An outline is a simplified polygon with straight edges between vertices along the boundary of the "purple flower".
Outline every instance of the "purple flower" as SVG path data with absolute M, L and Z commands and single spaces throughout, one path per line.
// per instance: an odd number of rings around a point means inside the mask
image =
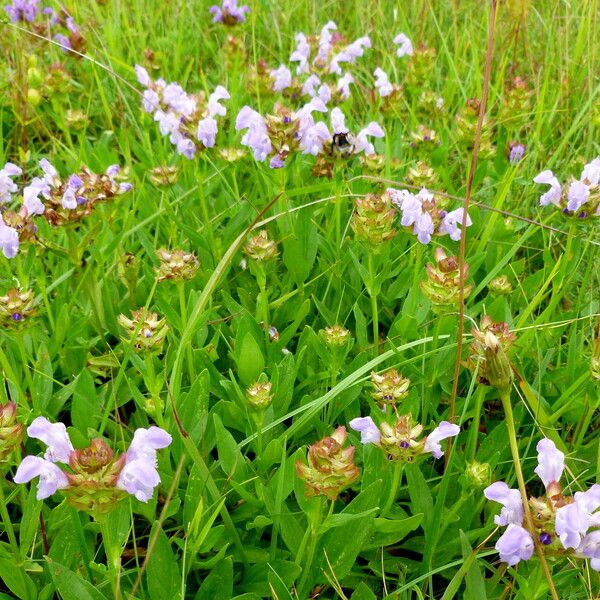
M 522 159 L 524 155 L 525 151 L 525 146 L 519 143 L 513 145 L 510 149 L 509 156 L 509 160 L 510 164 L 515 164 L 519 163 Z
M 339 94 L 342 99 L 348 99 L 350 96 L 350 90 L 349 86 L 354 83 L 354 79 L 352 75 L 346 72 L 342 77 L 338 79 L 337 86 L 337 90 Z
M 66 19 L 65 24 L 66 28 L 71 32 L 77 34 L 75 33 L 79 33 L 79 28 L 76 24 L 74 20 L 70 15 Z
M 555 523 L 555 529 L 565 549 L 579 547 L 590 525 L 590 515 L 583 503 L 576 501 L 559 508 L 556 512 Z
M 335 22 L 329 21 L 322 29 L 320 33 L 317 56 L 316 60 L 320 63 L 326 63 L 332 48 L 332 41 L 333 35 L 330 31 L 337 30 L 337 26 Z
M 458 425 L 450 423 L 446 421 L 442 421 L 427 437 L 424 445 L 423 452 L 431 452 L 435 459 L 439 459 L 444 455 L 439 442 L 445 439 L 459 435 L 460 429 Z
M 129 448 L 126 453 L 126 462 L 116 482 L 116 487 L 122 489 L 135 496 L 139 501 L 146 502 L 152 498 L 154 488 L 160 483 L 160 477 L 156 468 L 156 451 L 166 447 L 171 443 L 172 439 L 168 433 L 160 428 L 153 426 L 147 429 L 137 429 Z
M 319 88 L 317 93 L 317 97 L 325 104 L 329 102 L 330 100 L 332 95 L 330 87 L 326 84 L 322 84 Z
M 20 21 L 34 22 L 40 11 L 38 4 L 39 4 L 39 0 L 13 0 L 12 5 L 7 5 L 4 7 L 6 12 L 13 23 L 16 23 Z
M 47 7 L 42 10 L 43 14 L 48 16 L 48 20 L 50 25 L 55 25 L 59 23 L 60 21 L 59 17 L 55 10 L 50 7 Z
M 371 122 L 356 135 L 355 152 L 356 153 L 363 151 L 367 156 L 375 153 L 374 145 L 368 141 L 367 137 L 383 138 L 385 134 L 383 130 L 379 124 L 375 122 Z
M 153 90 L 148 89 L 143 92 L 142 106 L 145 112 L 152 114 L 160 107 L 160 98 L 157 92 Z
M 536 449 L 538 453 L 538 466 L 533 470 L 540 478 L 544 484 L 546 489 L 553 483 L 558 483 L 562 475 L 564 468 L 564 461 L 565 455 L 556 448 L 555 444 L 550 439 L 544 438 L 538 442 Z
M 51 191 L 50 185 L 42 178 L 35 177 L 30 182 L 30 184 L 23 189 L 23 203 L 28 215 L 42 215 L 45 211 L 45 206 L 39 197 L 40 193 L 44 198 L 49 198 Z
M 214 5 L 209 8 L 209 12 L 213 15 L 213 22 L 219 22 L 227 24 L 231 24 L 243 22 L 245 21 L 245 15 L 251 10 L 246 4 L 238 7 L 237 0 L 223 0 L 221 7 Z
M 339 107 L 335 107 L 331 112 L 330 117 L 332 130 L 334 134 L 347 134 L 349 131 L 345 124 L 345 116 Z
M 322 152 L 324 143 L 333 140 L 325 122 L 319 122 L 311 126 L 307 127 L 304 131 L 300 141 L 299 146 L 304 154 L 310 154 L 315 156 Z
M 145 87 L 149 86 L 151 82 L 151 79 L 149 75 L 147 70 L 143 67 L 137 64 L 134 67 L 136 74 L 138 82 Z
M 269 163 L 269 167 L 273 169 L 278 169 L 283 167 L 284 163 L 283 159 L 280 154 L 275 154 L 271 159 Z
M 48 447 L 43 458 L 53 463 L 57 462 L 68 463 L 70 454 L 74 449 L 66 430 L 66 426 L 62 423 L 51 423 L 44 417 L 37 417 L 30 425 L 27 430 L 28 437 L 38 439 L 45 443 Z
M 376 426 L 371 417 L 360 417 L 351 420 L 349 424 L 352 429 L 361 433 L 361 443 L 366 444 L 371 443 L 376 444 L 380 443 L 381 434 L 379 428 Z
M 266 122 L 262 116 L 248 106 L 244 106 L 237 115 L 235 126 L 236 130 L 248 129 L 242 138 L 241 144 L 246 146 L 252 148 L 255 160 L 263 162 L 272 150 L 272 145 L 268 133 Z
M 334 56 L 330 63 L 329 72 L 341 75 L 343 73 L 339 63 L 346 62 L 353 64 L 357 58 L 364 55 L 365 48 L 371 48 L 371 41 L 368 36 L 364 36 L 356 40 Z
M 413 232 L 422 244 L 428 244 L 430 241 L 435 229 L 431 215 L 423 207 L 423 203 L 431 204 L 433 201 L 433 195 L 426 188 L 422 188 L 419 193 L 415 195 L 405 190 L 396 190 L 390 187 L 388 190 L 392 198 L 392 202 L 400 209 L 402 214 L 401 221 L 401 226 L 413 226 Z
M 577 549 L 577 553 L 590 559 L 590 566 L 595 570 L 600 571 L 600 530 L 595 530 L 585 536 Z
M 282 64 L 278 69 L 275 69 L 270 72 L 270 75 L 274 82 L 272 87 L 273 91 L 282 91 L 291 86 L 292 80 L 292 75 L 288 67 Z
M 60 182 L 56 168 L 45 158 L 39 161 L 38 163 L 44 174 L 44 180 L 50 185 L 55 186 Z
M 317 86 L 320 84 L 320 78 L 315 74 L 311 74 L 305 81 L 302 87 L 302 93 L 311 97 L 315 96 L 317 92 L 316 91 Z
M 532 556 L 534 549 L 534 542 L 529 532 L 521 526 L 516 524 L 510 523 L 503 534 L 498 540 L 495 546 L 500 555 L 501 560 L 511 566 L 515 565 L 521 560 L 527 560 Z
M 207 108 L 208 116 L 210 117 L 221 116 L 225 116 L 227 111 L 225 107 L 219 103 L 221 101 L 230 99 L 230 95 L 228 91 L 222 86 L 218 84 L 213 93 L 209 97 Z
M 177 113 L 187 118 L 188 118 L 196 111 L 197 107 L 196 101 L 186 93 L 184 89 L 177 83 L 169 83 L 162 92 L 162 98 L 163 102 Z
M 412 56 L 414 53 L 413 45 L 410 40 L 404 33 L 399 33 L 401 34 L 396 35 L 393 42 L 399 46 L 396 51 L 397 57 Z
M 297 74 L 306 73 L 309 71 L 308 62 L 311 50 L 304 33 L 299 33 L 295 35 L 296 44 L 297 42 L 296 48 L 290 56 L 290 62 L 299 62 L 296 72 Z
M 36 496 L 38 500 L 42 500 L 52 495 L 59 489 L 63 489 L 69 487 L 69 482 L 66 475 L 58 466 L 47 460 L 34 456 L 26 456 L 19 466 L 14 477 L 14 482 L 20 484 L 30 482 L 34 477 L 39 477 L 39 481 Z
M 586 164 L 582 172 L 580 179 L 586 183 L 590 186 L 596 186 L 600 181 L 600 157 L 596 157 L 598 158 L 593 159 L 590 163 Z
M 498 481 L 485 488 L 483 492 L 485 497 L 489 500 L 500 503 L 503 507 L 499 515 L 495 515 L 494 522 L 501 526 L 512 524 L 521 525 L 524 515 L 524 509 L 521 496 L 519 490 L 509 488 L 506 482 Z
M 53 38 L 55 42 L 56 42 L 60 45 L 63 52 L 67 52 L 70 50 L 72 50 L 72 46 L 70 41 L 69 38 L 64 35 L 60 33 L 56 33 Z
M 5 224 L 0 213 L 0 249 L 7 259 L 14 258 L 18 252 L 19 246 L 19 239 L 17 230 Z
M 535 183 L 542 184 L 547 184 L 551 186 L 550 190 L 549 190 L 540 197 L 540 205 L 545 206 L 551 203 L 559 207 L 562 193 L 560 183 L 551 170 L 545 170 L 536 176 L 533 180 Z
M 379 91 L 380 96 L 383 97 L 389 96 L 393 91 L 393 87 L 388 78 L 387 74 L 379 67 L 377 67 L 374 72 L 374 76 L 376 77 L 375 86 Z
M 574 212 L 578 211 L 581 206 L 586 203 L 589 197 L 590 193 L 589 187 L 581 181 L 575 180 L 570 183 L 567 195 L 568 202 L 567 203 L 567 209 Z
M 464 208 L 461 207 L 446 214 L 443 218 L 438 229 L 438 233 L 443 234 L 448 234 L 452 240 L 457 241 L 461 240 L 461 230 L 459 227 L 462 223 L 464 212 Z M 472 225 L 471 219 L 467 213 L 466 226 L 468 227 Z
M 197 129 L 197 138 L 206 148 L 213 147 L 216 142 L 216 136 L 218 132 L 218 127 L 217 122 L 213 117 L 208 117 L 199 121 Z
M 8 161 L 0 171 L 0 204 L 10 202 L 12 199 L 12 194 L 18 191 L 18 186 L 12 180 L 12 178 L 21 174 L 22 170 L 17 166 L 9 162 Z

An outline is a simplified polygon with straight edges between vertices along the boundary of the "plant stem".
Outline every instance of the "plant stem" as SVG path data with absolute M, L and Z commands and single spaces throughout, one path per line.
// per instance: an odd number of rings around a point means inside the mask
M 319 532 L 322 521 L 323 498 L 319 497 L 315 511 L 310 520 L 310 535 L 308 543 L 308 552 L 302 568 L 302 574 L 297 587 L 298 597 L 302 598 L 306 597 L 308 592 L 305 588 L 310 582 L 311 567 L 319 538 Z
M 0 515 L 2 516 L 3 524 L 9 540 L 10 545 L 16 560 L 20 556 L 19 545 L 17 541 L 13 526 L 7 507 L 3 486 L 0 483 Z
M 181 332 L 185 329 L 187 322 L 187 307 L 186 303 L 184 282 L 180 280 L 177 284 L 181 319 Z M 191 386 L 195 378 L 194 374 L 192 349 L 189 343 L 186 348 L 186 358 L 188 366 L 188 375 Z
M 108 574 L 110 578 L 113 595 L 114 600 L 120 600 L 121 598 L 120 580 L 121 564 L 121 557 L 120 548 L 114 546 L 110 533 L 108 524 L 106 521 L 100 523 L 103 541 L 107 562 Z
M 520 461 L 514 418 L 510 397 L 510 387 L 499 390 L 502 403 L 505 414 L 511 452 L 523 505 L 526 524 L 531 535 L 545 575 L 553 600 L 559 600 L 550 571 L 541 546 L 535 535 L 535 531 L 531 514 Z
M 394 468 L 391 485 L 390 491 L 388 497 L 384 506 L 381 512 L 381 516 L 384 517 L 388 514 L 396 499 L 398 488 L 400 484 L 402 478 L 403 468 L 403 462 L 397 461 L 394 466 Z
M 379 329 L 378 306 L 377 297 L 378 299 L 378 292 L 375 280 L 376 275 L 373 263 L 373 257 L 372 252 L 368 251 L 368 257 L 369 285 L 368 292 L 370 296 L 372 317 L 373 335 L 374 357 L 378 356 L 379 352 Z

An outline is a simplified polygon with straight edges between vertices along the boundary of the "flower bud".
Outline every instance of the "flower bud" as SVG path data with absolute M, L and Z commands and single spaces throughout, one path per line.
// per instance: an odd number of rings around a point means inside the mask
M 341 426 L 337 428 L 333 434 L 309 446 L 307 460 L 308 466 L 298 460 L 295 465 L 297 474 L 305 483 L 305 492 L 307 496 L 325 495 L 329 500 L 335 500 L 343 489 L 351 485 L 360 476 L 360 470 L 354 463 L 354 456 L 355 448 L 351 446 L 342 448 L 348 436 L 345 427 Z
M 337 324 L 332 326 L 328 326 L 318 332 L 320 336 L 329 347 L 338 348 L 347 345 L 352 340 L 352 336 L 349 330 L 346 329 L 342 326 Z
M 119 315 L 118 322 L 126 331 L 127 336 L 122 340 L 132 343 L 137 350 L 146 351 L 160 351 L 169 328 L 164 319 L 159 319 L 157 313 L 151 312 L 145 308 L 141 308 L 132 312 L 132 319 L 128 318 L 123 314 Z
M 431 189 L 436 187 L 438 179 L 437 175 L 429 163 L 423 160 L 419 160 L 415 165 L 408 170 L 406 179 L 408 183 L 417 187 L 421 188 L 423 187 Z
M 0 323 L 6 327 L 13 326 L 20 326 L 36 313 L 33 308 L 34 296 L 32 289 L 24 290 L 12 288 L 4 295 L 0 297 Z
M 0 405 L 0 462 L 4 462 L 10 455 L 21 443 L 23 436 L 23 427 L 16 419 L 16 404 L 10 400 L 8 403 Z
M 84 111 L 77 109 L 68 109 L 65 114 L 65 121 L 68 126 L 73 130 L 80 131 L 84 129 L 89 123 L 89 119 L 87 115 Z
M 244 249 L 245 254 L 251 259 L 260 262 L 266 262 L 275 259 L 278 255 L 278 251 L 276 243 L 268 238 L 267 230 L 261 230 L 258 234 L 250 238 Z
M 178 168 L 175 166 L 164 165 L 162 166 L 154 167 L 149 172 L 149 180 L 156 186 L 164 186 L 173 184 L 177 181 L 178 175 Z
M 358 240 L 371 244 L 377 245 L 390 240 L 398 233 L 394 226 L 396 216 L 389 193 L 386 192 L 380 195 L 372 194 L 367 194 L 365 197 L 356 199 L 355 206 L 355 210 L 351 220 L 351 226 Z
M 381 374 L 374 372 L 371 373 L 371 379 L 374 389 L 371 395 L 383 408 L 388 403 L 395 407 L 396 403 L 407 397 L 410 383 L 410 380 L 404 377 L 395 369 L 390 369 Z
M 495 296 L 503 295 L 507 295 L 511 293 L 513 288 L 507 276 L 503 275 L 495 278 L 490 281 L 488 285 L 491 294 Z
M 39 90 L 35 88 L 29 88 L 27 91 L 27 101 L 30 105 L 34 106 L 38 106 L 41 102 L 42 98 L 41 94 Z
M 441 248 L 437 248 L 434 253 L 436 264 L 431 264 L 426 265 L 427 280 L 421 282 L 421 288 L 423 292 L 432 303 L 432 309 L 436 312 L 442 312 L 458 305 L 461 287 L 464 286 L 463 293 L 463 298 L 467 298 L 472 290 L 472 286 L 466 283 L 469 267 L 466 262 L 459 271 L 458 259 L 454 256 L 448 256 Z
M 265 382 L 257 382 L 251 385 L 246 391 L 246 397 L 251 407 L 252 407 L 258 410 L 264 410 L 270 405 L 273 399 L 273 395 L 271 394 L 272 384 L 267 381 Z
M 492 471 L 489 463 L 480 463 L 476 461 L 467 464 L 465 475 L 466 475 L 466 479 L 470 487 L 477 488 L 483 488 L 489 486 L 492 481 Z
M 242 149 L 233 147 L 219 149 L 218 153 L 225 161 L 231 163 L 236 162 L 242 159 L 247 153 Z
M 193 278 L 199 269 L 199 261 L 193 253 L 187 253 L 179 249 L 168 250 L 164 248 L 159 248 L 156 253 L 160 261 L 160 265 L 156 270 L 156 278 L 158 283 L 169 279 L 181 281 Z

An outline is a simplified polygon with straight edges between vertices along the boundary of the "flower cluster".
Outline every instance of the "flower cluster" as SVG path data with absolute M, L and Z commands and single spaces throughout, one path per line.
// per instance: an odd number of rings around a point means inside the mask
M 227 26 L 233 26 L 245 21 L 245 16 L 251 9 L 246 5 L 238 6 L 237 0 L 222 0 L 221 6 L 213 5 L 209 8 L 209 12 L 213 15 L 213 23 L 221 23 Z
M 439 441 L 458 435 L 460 428 L 456 425 L 443 420 L 427 437 L 417 440 L 423 431 L 423 425 L 415 424 L 410 414 L 398 416 L 396 422 L 392 425 L 384 421 L 378 427 L 371 417 L 361 417 L 353 419 L 349 424 L 352 429 L 361 433 L 361 440 L 363 444 L 371 443 L 379 446 L 389 459 L 404 462 L 411 462 L 422 454 L 430 453 L 437 459 L 444 455 Z
M 584 219 L 591 216 L 600 216 L 600 156 L 584 166 L 579 181 L 573 178 L 567 186 L 562 186 L 551 170 L 546 170 L 540 173 L 532 180 L 536 183 L 550 185 L 550 189 L 540 197 L 540 206 L 552 204 L 561 209 L 563 214 Z
M 382 194 L 368 194 L 363 197 L 355 199 L 355 210 L 352 216 L 351 225 L 357 239 L 376 246 L 390 240 L 398 233 L 394 227 L 395 219 L 395 212 L 392 205 L 389 193 L 385 192 Z
M 374 388 L 371 394 L 372 397 L 384 411 L 388 405 L 391 405 L 397 414 L 397 404 L 407 397 L 410 384 L 410 380 L 402 375 L 395 369 L 390 369 L 380 374 L 375 372 L 371 372 L 371 382 Z
M 164 248 L 159 248 L 156 253 L 160 261 L 160 263 L 156 270 L 156 279 L 158 283 L 168 280 L 181 281 L 191 279 L 195 276 L 200 266 L 199 262 L 194 253 L 188 253 L 180 249 L 169 250 Z
M 590 566 L 594 569 L 600 571 L 600 499 L 600 485 L 595 484 L 585 492 L 577 492 L 572 496 L 563 496 L 559 482 L 564 469 L 564 454 L 556 448 L 555 443 L 548 439 L 543 439 L 537 444 L 538 462 L 535 472 L 540 478 L 545 486 L 546 494 L 544 498 L 530 498 L 528 502 L 532 517 L 534 531 L 529 531 L 524 525 L 525 508 L 519 491 L 508 487 L 506 483 L 499 481 L 492 484 L 483 491 L 487 499 L 502 504 L 501 512 L 493 520 L 498 526 L 508 526 L 494 547 L 500 552 L 500 559 L 513 567 L 522 560 L 527 560 L 532 556 L 535 545 L 534 536 L 545 552 L 591 559 Z
M 305 492 L 307 496 L 325 495 L 329 500 L 335 500 L 343 489 L 351 485 L 360 476 L 360 471 L 354 463 L 355 448 L 353 446 L 343 447 L 347 437 L 346 427 L 340 426 L 332 434 L 309 446 L 307 460 L 308 466 L 299 460 L 295 463 L 296 473 L 305 483 Z
M 154 120 L 158 123 L 161 134 L 169 136 L 169 140 L 176 146 L 178 153 L 189 159 L 193 158 L 198 150 L 215 147 L 218 128 L 216 117 L 226 115 L 226 109 L 220 102 L 230 98 L 228 91 L 222 86 L 218 85 L 206 101 L 205 93 L 189 94 L 177 83 L 166 83 L 165 79 L 152 80 L 145 68 L 135 65 L 138 82 L 146 88 L 143 94 L 142 106 L 145 112 L 153 115 Z
M 431 240 L 432 235 L 449 235 L 452 240 L 456 241 L 460 240 L 462 232 L 461 227 L 464 211 L 462 207 L 449 212 L 444 209 L 448 202 L 443 198 L 435 195 L 423 187 L 416 195 L 406 190 L 398 190 L 390 187 L 387 192 L 392 196 L 392 201 L 401 212 L 401 225 L 408 227 L 412 226 L 414 233 L 422 244 L 428 244 Z M 472 221 L 467 213 L 466 226 L 472 226 Z
M 16 404 L 10 401 L 5 404 L 0 404 L 0 463 L 5 462 L 15 449 L 19 447 L 23 437 L 23 426 L 17 421 L 16 412 Z
M 49 497 L 59 489 L 65 494 L 69 502 L 77 508 L 96 514 L 108 513 L 127 492 L 143 502 L 147 502 L 152 496 L 154 488 L 160 483 L 160 477 L 156 468 L 156 451 L 168 446 L 172 440 L 170 434 L 155 426 L 146 429 L 137 429 L 126 453 L 115 457 L 113 450 L 100 438 L 93 439 L 87 449 L 75 450 L 63 423 L 51 423 L 44 417 L 37 417 L 26 430 L 29 437 L 41 440 L 47 447 L 44 457 L 26 456 L 19 466 L 14 477 L 15 483 L 26 483 L 39 476 L 37 498 L 41 500 Z
M 46 37 L 51 37 L 62 46 L 65 51 L 72 49 L 80 52 L 84 49 L 85 41 L 80 32 L 79 28 L 72 17 L 63 9 L 58 13 L 51 7 L 41 7 L 38 0 L 13 0 L 11 4 L 4 7 L 6 13 L 13 23 L 22 23 L 30 25 L 35 32 Z M 57 28 L 61 28 L 62 32 L 53 33 Z
M 7 291 L 5 295 L 0 296 L 0 324 L 5 325 L 21 325 L 29 320 L 29 318 L 35 314 L 34 303 L 34 292 L 30 289 L 24 289 L 12 288 Z
M 56 168 L 45 158 L 38 162 L 44 176 L 32 178 L 22 191 L 22 202 L 18 211 L 7 210 L 0 214 L 0 249 L 7 258 L 13 258 L 18 253 L 19 242 L 33 237 L 37 230 L 33 218 L 42 215 L 51 225 L 56 226 L 71 222 L 78 221 L 92 213 L 97 203 L 127 192 L 133 188 L 130 183 L 119 181 L 120 167 L 112 164 L 103 175 L 96 174 L 86 167 L 64 179 L 60 177 Z M 22 169 L 11 163 L 6 163 L 0 174 L 0 205 L 9 205 L 13 200 L 18 188 L 12 178 L 22 173 Z
M 318 97 L 326 104 L 331 100 L 338 102 L 350 97 L 350 84 L 354 84 L 354 77 L 348 72 L 344 72 L 342 64 L 349 65 L 355 63 L 358 58 L 364 55 L 365 49 L 371 48 L 371 39 L 367 36 L 360 37 L 350 44 L 344 46 L 342 34 L 337 33 L 337 24 L 330 20 L 322 29 L 319 36 L 307 37 L 302 31 L 295 36 L 296 46 L 289 59 L 293 63 L 297 63 L 295 78 L 287 66 L 282 64 L 276 69 L 270 71 L 273 91 L 282 92 L 291 97 Z
M 143 351 L 160 351 L 169 328 L 165 320 L 158 317 L 157 313 L 151 312 L 145 308 L 141 308 L 133 311 L 131 319 L 122 314 L 118 315 L 118 322 L 124 329 L 127 335 L 122 340 L 132 344 L 136 350 Z

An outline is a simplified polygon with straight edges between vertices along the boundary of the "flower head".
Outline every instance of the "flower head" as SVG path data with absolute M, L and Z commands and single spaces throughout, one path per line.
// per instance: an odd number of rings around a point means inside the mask
M 408 37 L 404 33 L 400 33 L 396 35 L 393 41 L 398 47 L 396 53 L 398 57 L 411 56 L 414 54 L 414 51 L 412 43 Z
M 219 22 L 228 26 L 232 26 L 245 21 L 245 15 L 251 10 L 247 5 L 237 6 L 237 0 L 222 0 L 222 6 L 214 5 L 209 8 L 209 12 L 213 15 L 213 23 Z
M 509 488 L 505 482 L 499 481 L 493 483 L 483 490 L 484 496 L 488 499 L 499 503 L 503 506 L 499 515 L 494 516 L 494 522 L 498 525 L 502 526 L 510 524 L 522 525 L 524 515 L 524 510 L 521 496 L 519 490 Z
M 66 426 L 62 423 L 52 423 L 44 417 L 37 417 L 27 429 L 28 436 L 32 438 L 38 439 L 45 443 L 48 447 L 44 455 L 45 459 L 53 463 L 60 462 L 67 464 L 71 453 L 74 449 L 66 430 Z
M 34 456 L 26 456 L 18 467 L 14 477 L 14 481 L 19 484 L 26 483 L 39 476 L 39 481 L 36 496 L 38 500 L 42 500 L 52 495 L 58 490 L 67 488 L 69 484 L 67 476 L 58 466 L 51 462 L 42 458 Z
M 441 458 L 444 454 L 442 450 L 439 442 L 445 439 L 456 436 L 461 431 L 458 425 L 450 423 L 446 421 L 443 421 L 426 437 L 423 449 L 424 452 L 429 452 L 437 459 Z
M 551 440 L 544 438 L 537 443 L 538 459 L 538 466 L 533 470 L 541 479 L 547 491 L 552 487 L 553 492 L 560 492 L 560 487 L 556 491 L 556 487 L 562 475 L 565 466 L 564 463 L 565 456 L 563 452 L 559 451 Z
M 532 556 L 534 549 L 534 543 L 531 534 L 521 526 L 516 524 L 510 523 L 503 534 L 498 540 L 495 547 L 498 550 L 501 560 L 511 566 L 515 565 L 522 560 L 527 560 Z

